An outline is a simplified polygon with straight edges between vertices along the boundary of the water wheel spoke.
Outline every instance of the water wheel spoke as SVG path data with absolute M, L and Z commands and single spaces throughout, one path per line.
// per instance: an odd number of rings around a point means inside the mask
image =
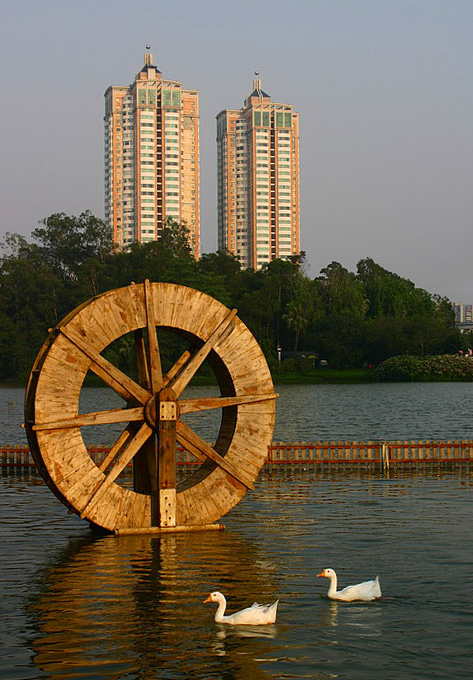
M 115 457 L 122 449 L 126 444 L 136 433 L 138 428 L 136 423 L 130 423 L 124 430 L 120 435 L 111 448 L 107 455 L 98 467 L 103 472 L 107 469 Z
M 184 399 L 179 401 L 180 410 L 181 414 L 189 413 L 232 406 L 257 403 L 277 398 L 278 394 L 272 393 L 271 394 L 251 395 L 227 397 Z
M 208 443 L 203 440 L 182 421 L 178 421 L 176 430 L 177 440 L 181 445 L 200 460 L 204 462 L 207 458 L 216 463 L 219 467 L 229 474 L 236 480 L 249 489 L 255 489 L 251 479 L 247 476 L 243 470 L 238 469 L 231 463 L 214 450 Z
M 137 421 L 144 420 L 144 407 L 134 407 L 136 408 L 122 409 L 124 408 L 107 410 L 83 414 L 80 414 L 72 418 L 41 423 L 34 425 L 32 429 L 38 431 L 45 430 L 64 429 L 92 425 L 111 424 L 115 423 Z
M 190 359 L 174 380 L 171 381 L 171 384 L 177 397 L 180 395 L 199 368 L 212 349 L 222 340 L 228 336 L 232 332 L 237 311 L 237 309 L 230 311 L 212 333 L 204 344 Z
M 113 481 L 131 461 L 140 448 L 149 438 L 154 432 L 145 421 L 135 432 L 132 426 L 128 431 L 131 435 L 127 439 L 120 447 L 113 459 L 108 464 L 108 469 L 105 480 Z
M 181 371 L 189 359 L 192 355 L 189 350 L 185 350 L 183 353 L 175 363 L 169 370 L 164 377 L 163 382 L 163 386 L 166 387 Z
M 93 503 L 100 497 L 131 461 L 135 455 L 141 448 L 153 433 L 153 430 L 144 422 L 136 433 L 131 436 L 125 437 L 123 432 L 120 438 L 125 439 L 117 449 L 114 455 L 114 460 L 110 460 L 113 464 L 109 469 L 105 476 L 95 487 L 93 491 L 81 513 L 81 517 L 85 516 Z
M 144 338 L 143 329 L 138 329 L 134 331 L 134 344 L 137 368 L 137 375 L 139 384 L 145 389 L 150 390 L 150 379 Z
M 90 368 L 97 375 L 112 389 L 123 398 L 127 401 L 131 401 L 135 400 L 144 405 L 150 397 L 150 393 L 112 364 L 94 349 L 88 345 L 87 341 L 64 328 L 60 328 L 60 332 L 75 346 L 92 361 Z
M 149 280 L 145 280 L 144 285 L 148 339 L 148 344 L 150 364 L 150 376 L 152 393 L 156 394 L 162 386 L 163 382 L 163 378 L 157 333 L 157 321 L 155 317 L 152 290 Z

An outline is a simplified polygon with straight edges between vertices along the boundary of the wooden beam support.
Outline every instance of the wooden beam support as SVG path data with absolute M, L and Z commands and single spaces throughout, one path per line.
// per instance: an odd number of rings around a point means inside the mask
M 131 401 L 134 399 L 139 403 L 144 405 L 150 398 L 150 393 L 121 371 L 107 360 L 94 349 L 88 346 L 86 341 L 64 327 L 60 327 L 59 331 L 65 337 L 93 362 L 89 368 L 100 377 L 115 391 L 127 401 Z
M 158 525 L 157 474 L 157 444 L 155 436 L 151 436 L 145 443 L 133 458 L 133 488 L 135 492 L 149 495 L 151 500 L 151 521 L 152 525 Z M 150 378 L 143 329 L 134 330 L 135 351 L 137 366 L 137 376 L 139 384 L 146 389 L 150 391 Z
M 152 434 L 151 428 L 144 422 L 134 436 L 123 444 L 117 453 L 114 464 L 105 476 L 93 490 L 85 506 L 80 514 L 81 517 L 85 517 L 92 504 L 97 501 L 128 464 L 141 447 Z
M 179 415 L 174 391 L 170 388 L 165 388 L 160 391 L 156 414 L 158 434 L 158 491 L 159 523 L 160 527 L 176 526 L 176 426 Z
M 180 409 L 182 414 L 232 406 L 257 403 L 277 398 L 280 395 L 273 393 L 269 394 L 261 395 L 207 398 L 185 399 L 179 401 Z
M 126 409 L 114 409 L 78 415 L 73 418 L 48 422 L 41 422 L 33 426 L 33 430 L 37 431 L 72 428 L 77 427 L 125 422 L 140 421 L 144 420 L 144 406 Z
M 225 529 L 224 523 L 214 523 L 212 524 L 182 525 L 170 527 L 126 527 L 117 529 L 113 532 L 118 536 L 123 535 L 138 535 L 155 534 L 178 533 L 189 533 L 209 530 L 216 531 L 221 531 Z
M 170 381 L 177 398 L 180 395 L 199 368 L 212 349 L 225 337 L 233 330 L 233 323 L 238 311 L 233 308 L 225 317 L 212 333 L 204 344 L 192 357 L 174 380 Z
M 148 337 L 148 343 L 150 362 L 150 370 L 151 390 L 154 395 L 161 389 L 163 383 L 163 379 L 157 332 L 157 321 L 154 314 L 154 307 L 152 289 L 149 279 L 144 281 L 144 291 L 146 314 Z
M 130 424 L 120 435 L 113 445 L 109 451 L 107 455 L 98 467 L 101 472 L 104 472 L 109 466 L 114 459 L 117 454 L 121 451 L 126 444 L 136 433 L 136 425 L 132 425 Z
M 134 339 L 135 353 L 137 365 L 137 375 L 139 384 L 146 390 L 150 391 L 150 378 L 146 354 L 146 350 L 143 332 L 141 328 L 134 331 Z
M 249 489 L 254 489 L 253 481 L 245 474 L 244 469 L 239 470 L 224 457 L 220 456 L 213 448 L 190 429 L 182 420 L 177 423 L 177 439 L 180 444 L 200 460 L 204 461 L 208 458 L 214 462 L 237 481 Z
M 164 378 L 163 383 L 164 388 L 169 385 L 169 384 L 179 373 L 192 355 L 190 351 L 186 350 L 170 369 Z

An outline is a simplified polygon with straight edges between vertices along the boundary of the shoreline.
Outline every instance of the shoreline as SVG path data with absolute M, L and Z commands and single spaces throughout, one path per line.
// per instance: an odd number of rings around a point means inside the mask
M 459 378 L 455 379 L 451 376 L 428 376 L 424 379 L 411 380 L 399 378 L 399 379 L 382 380 L 373 376 L 373 369 L 337 369 L 324 368 L 320 369 L 313 369 L 305 374 L 293 372 L 272 372 L 272 379 L 274 384 L 288 385 L 321 384 L 374 384 L 427 382 L 431 383 L 444 382 L 473 382 L 473 380 Z M 194 378 L 189 385 L 194 387 L 219 385 L 213 376 L 200 376 Z M 26 388 L 27 380 L 9 380 L 0 382 L 0 388 Z M 103 387 L 107 386 L 98 378 L 84 381 L 84 387 Z

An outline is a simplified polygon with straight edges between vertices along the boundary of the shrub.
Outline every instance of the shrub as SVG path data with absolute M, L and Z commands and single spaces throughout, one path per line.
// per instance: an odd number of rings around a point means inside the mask
M 414 356 L 400 356 L 389 358 L 373 371 L 373 378 L 380 381 L 473 381 L 473 358 L 455 355 L 441 355 L 424 357 Z

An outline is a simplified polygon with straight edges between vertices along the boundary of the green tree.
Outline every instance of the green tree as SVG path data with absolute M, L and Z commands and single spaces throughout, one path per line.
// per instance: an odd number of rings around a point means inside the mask
M 176 257 L 193 257 L 190 242 L 190 231 L 185 222 L 186 221 L 180 222 L 169 216 L 165 220 L 158 243 L 159 241 L 165 249 L 167 251 Z
M 323 306 L 324 312 L 315 328 L 315 341 L 319 350 L 319 355 L 327 359 L 332 366 L 337 367 L 358 366 L 362 361 L 363 352 L 362 348 L 364 325 L 368 304 L 365 294 L 363 283 L 351 272 L 337 262 L 333 262 L 321 271 L 321 275 L 315 280 L 318 287 Z
M 338 262 L 333 262 L 321 270 L 321 276 L 317 278 L 321 285 L 321 289 L 324 300 L 325 308 L 327 315 L 333 315 L 337 316 L 350 315 L 361 320 L 365 318 L 368 307 L 368 301 L 366 297 L 364 284 L 351 272 L 350 272 Z
M 294 294 L 297 283 L 302 275 L 300 264 L 276 258 L 257 272 L 247 272 L 244 278 L 246 286 L 237 306 L 241 313 L 242 318 L 261 344 L 275 349 L 279 341 L 285 348 L 292 343 L 283 317 L 287 312 L 287 307 Z
M 86 209 L 79 217 L 69 216 L 62 213 L 54 214 L 40 222 L 41 226 L 32 231 L 33 239 L 38 242 L 40 251 L 47 263 L 60 275 L 66 280 L 77 281 L 83 264 L 91 260 L 96 260 L 102 264 L 106 257 L 112 250 L 113 244 L 109 229 L 103 221 L 95 217 L 90 211 Z
M 287 325 L 294 333 L 294 352 L 297 352 L 300 338 L 309 327 L 312 324 L 319 320 L 323 316 L 322 303 L 317 285 L 308 278 L 302 275 L 294 283 L 293 295 L 287 305 L 287 310 L 284 316 Z
M 17 377 L 25 379 L 33 362 L 37 352 L 48 333 L 48 328 L 54 326 L 67 311 L 67 296 L 63 282 L 45 260 L 38 247 L 27 243 L 25 239 L 16 235 L 7 235 L 5 253 L 0 260 L 0 375 L 3 379 Z
M 445 298 L 430 294 L 423 289 L 417 288 L 413 282 L 383 268 L 368 257 L 358 263 L 358 276 L 364 285 L 369 304 L 366 328 L 365 360 L 378 363 L 390 357 L 404 354 L 421 355 L 454 351 L 458 348 L 460 340 L 459 334 L 454 325 L 454 313 L 451 303 Z
M 18 234 L 7 234 L 1 246 L 0 271 L 0 378 L 25 377 L 49 329 L 80 303 L 107 290 L 147 279 L 187 285 L 210 295 L 229 307 L 237 307 L 240 317 L 257 338 L 271 366 L 277 365 L 276 346 L 313 349 L 334 366 L 357 366 L 364 361 L 378 363 L 394 355 L 450 353 L 470 348 L 472 334 L 463 337 L 455 327 L 452 306 L 448 300 L 416 287 L 412 282 L 386 270 L 369 258 L 359 261 L 356 275 L 335 261 L 330 264 L 312 281 L 303 271 L 304 253 L 287 260 L 274 260 L 258 271 L 242 270 L 237 259 L 226 252 L 204 254 L 197 262 L 189 246 L 189 231 L 185 225 L 168 218 L 159 241 L 134 245 L 126 250 L 113 249 L 108 229 L 102 221 L 86 211 L 78 217 L 57 213 L 43 220 L 33 232 L 33 243 Z M 133 345 L 125 339 L 107 349 L 118 365 L 134 363 Z M 176 349 L 174 340 L 164 333 L 162 343 L 166 361 Z
M 387 315 L 399 318 L 416 316 L 422 314 L 429 314 L 434 310 L 435 306 L 430 295 L 424 290 L 416 287 L 413 282 L 389 271 L 377 264 L 370 258 L 366 258 L 358 263 L 357 267 L 359 280 L 364 284 L 365 293 L 369 303 L 368 316 L 374 318 Z

